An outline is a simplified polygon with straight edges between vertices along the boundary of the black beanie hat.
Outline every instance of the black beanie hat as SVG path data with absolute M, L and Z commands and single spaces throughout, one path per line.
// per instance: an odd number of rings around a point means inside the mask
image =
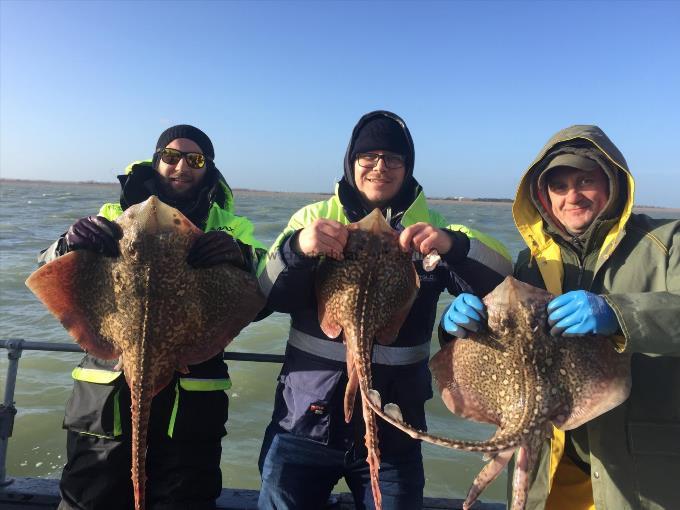
M 401 125 L 394 119 L 387 117 L 376 117 L 364 125 L 357 134 L 352 149 L 351 160 L 355 160 L 356 154 L 373 150 L 385 150 L 405 156 L 409 155 L 411 151 L 409 142 Z
M 158 163 L 158 156 L 157 151 L 164 148 L 175 139 L 184 138 L 194 141 L 201 149 L 204 155 L 210 160 L 214 160 L 214 149 L 211 141 L 205 133 L 199 129 L 193 126 L 184 124 L 170 127 L 160 134 L 156 147 L 156 152 L 153 158 L 153 167 L 156 168 Z

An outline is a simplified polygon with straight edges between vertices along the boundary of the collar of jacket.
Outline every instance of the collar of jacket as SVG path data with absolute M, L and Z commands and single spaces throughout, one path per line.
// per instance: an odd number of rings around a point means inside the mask
M 397 230 L 399 226 L 407 227 L 418 222 L 430 222 L 428 205 L 422 188 L 414 178 L 410 177 L 390 205 L 380 210 L 386 217 L 387 209 L 391 209 L 390 220 L 391 226 Z M 360 199 L 358 192 L 353 188 L 349 184 L 344 177 L 336 185 L 334 198 L 341 204 L 347 218 L 351 222 L 356 222 L 360 220 L 373 210 L 367 210 Z
M 123 210 L 131 206 L 144 201 L 152 195 L 157 195 L 166 203 L 178 209 L 193 222 L 197 225 L 202 224 L 205 220 L 212 204 L 217 204 L 220 208 L 233 213 L 233 194 L 225 179 L 217 168 L 213 168 L 211 175 L 206 176 L 206 180 L 196 199 L 190 202 L 176 202 L 160 195 L 155 183 L 155 172 L 151 165 L 151 160 L 132 162 L 125 170 L 125 174 L 117 176 L 121 186 L 120 204 Z
M 534 169 L 555 146 L 574 140 L 584 140 L 600 151 L 609 162 L 626 176 L 628 187 L 628 193 L 621 215 L 604 237 L 599 253 L 595 273 L 610 256 L 625 233 L 625 226 L 631 214 L 634 200 L 634 180 L 621 153 L 599 128 L 592 126 L 574 126 L 559 132 L 547 143 L 534 161 L 525 172 L 518 187 L 512 209 L 513 217 L 517 228 L 531 252 L 531 256 L 537 261 L 538 267 L 548 291 L 556 295 L 561 294 L 564 272 L 560 245 L 543 229 L 543 218 L 530 198 L 530 180 L 533 176 Z

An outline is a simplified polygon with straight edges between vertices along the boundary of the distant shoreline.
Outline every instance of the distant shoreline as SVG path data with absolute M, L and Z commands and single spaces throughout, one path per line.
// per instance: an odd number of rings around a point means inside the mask
M 65 185 L 103 187 L 118 187 L 120 183 L 112 182 L 82 181 L 61 181 L 0 178 L 0 186 L 6 184 L 36 184 Z M 448 204 L 452 203 L 496 205 L 500 206 L 512 204 L 513 200 L 508 198 L 493 198 L 487 197 L 483 198 L 461 197 L 436 197 L 428 196 L 427 198 L 430 203 Z M 235 193 L 262 196 L 280 194 L 293 194 L 314 197 L 329 197 L 332 193 L 314 192 L 284 191 L 278 191 L 260 190 L 245 188 L 231 188 Z M 637 205 L 633 208 L 638 211 L 650 210 L 661 211 L 680 212 L 680 208 L 645 205 Z

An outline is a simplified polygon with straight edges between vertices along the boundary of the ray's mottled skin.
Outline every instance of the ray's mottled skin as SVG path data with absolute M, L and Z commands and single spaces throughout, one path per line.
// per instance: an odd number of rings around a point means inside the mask
M 446 447 L 485 453 L 489 461 L 474 480 L 464 504 L 464 509 L 469 508 L 491 481 L 495 479 L 517 451 L 517 456 L 514 474 L 512 510 L 520 510 L 525 507 L 529 475 L 536 461 L 543 441 L 551 436 L 553 426 L 566 430 L 575 428 L 622 403 L 630 393 L 630 356 L 616 353 L 612 339 L 605 337 L 569 337 L 553 338 L 547 332 L 546 304 L 554 297 L 550 293 L 507 277 L 505 281 L 483 299 L 488 311 L 488 329 L 471 335 L 469 339 L 455 339 L 433 357 L 430 366 L 445 404 L 454 413 L 465 418 L 497 425 L 499 430 L 488 441 L 459 441 L 431 435 L 415 429 L 402 421 L 398 407 L 388 403 L 382 412 L 379 402 L 368 404 L 382 417 L 413 437 Z
M 119 359 L 118 369 L 122 368 L 131 392 L 132 436 L 132 475 L 136 510 L 145 507 L 145 460 L 147 431 L 152 398 L 172 380 L 176 371 L 188 372 L 187 365 L 200 363 L 218 354 L 253 319 L 264 303 L 255 278 L 247 272 L 226 263 L 207 269 L 192 269 L 186 262 L 188 250 L 202 232 L 180 213 L 153 197 L 130 208 L 116 221 L 124 232 L 119 242 L 119 257 L 110 258 L 87 251 L 75 251 L 48 263 L 30 276 L 26 284 L 59 320 L 85 351 L 101 359 Z
M 371 364 L 372 347 L 375 340 L 384 345 L 394 342 L 416 296 L 418 287 L 418 278 L 409 254 L 402 252 L 398 245 L 398 235 L 389 227 L 378 208 L 359 222 L 348 226 L 349 232 L 343 260 L 325 259 L 320 263 L 317 278 L 317 291 L 321 329 L 331 338 L 337 338 L 342 333 L 347 349 L 347 360 L 348 382 L 345 395 L 345 421 L 350 422 L 357 390 L 361 392 L 362 413 L 365 425 L 365 440 L 371 477 L 371 485 L 376 509 L 381 509 L 381 497 L 378 481 L 380 458 L 378 443 L 376 417 L 367 404 L 372 385 Z

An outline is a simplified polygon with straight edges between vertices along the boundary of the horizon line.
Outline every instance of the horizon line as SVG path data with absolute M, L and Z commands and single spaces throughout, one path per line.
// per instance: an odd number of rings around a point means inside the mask
M 119 183 L 111 181 L 96 181 L 92 180 L 82 181 L 49 180 L 43 179 L 29 179 L 7 178 L 0 177 L 0 183 L 6 182 L 29 183 L 91 185 L 118 186 Z M 428 200 L 435 200 L 455 202 L 480 202 L 503 203 L 513 203 L 515 200 L 508 198 L 484 197 L 466 197 L 462 196 L 448 197 L 443 197 L 427 196 Z M 331 196 L 334 194 L 327 192 L 305 191 L 280 191 L 261 189 L 229 187 L 234 191 L 255 192 L 281 194 L 289 194 L 293 193 L 298 194 Z M 641 204 L 632 207 L 643 209 L 660 209 L 672 211 L 680 211 L 680 208 L 674 207 L 647 205 Z

